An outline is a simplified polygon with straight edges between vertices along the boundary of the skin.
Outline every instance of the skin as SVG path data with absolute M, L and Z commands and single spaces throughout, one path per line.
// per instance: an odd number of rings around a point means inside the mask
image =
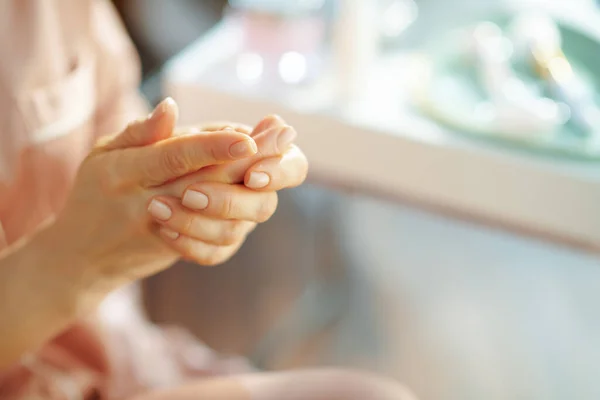
M 0 362 L 0 370 L 10 366 L 27 352 L 35 349 L 97 306 L 104 297 L 115 289 L 168 267 L 178 258 L 185 257 L 205 265 L 219 264 L 233 255 L 256 225 L 269 219 L 277 207 L 277 190 L 298 185 L 305 180 L 307 169 L 306 159 L 293 142 L 296 133 L 278 117 L 267 117 L 253 129 L 239 125 L 216 125 L 175 131 L 176 107 L 171 101 L 161 103 L 149 118 L 133 122 L 120 134 L 102 141 L 82 163 L 63 211 L 56 219 L 49 221 L 35 234 L 18 242 L 0 254 Z M 198 399 L 207 398 L 218 400 L 273 400 L 283 398 L 294 400 L 393 400 L 410 400 L 415 398 L 400 384 L 360 372 L 336 369 L 248 375 L 201 380 L 173 389 L 143 394 L 134 400 Z M 203 193 L 208 200 L 201 209 L 185 200 L 189 191 Z M 169 210 L 167 217 L 152 212 L 152 202 L 159 202 Z M 253 173 L 263 174 L 259 180 L 253 179 Z M 246 152 L 231 152 L 233 146 Z
M 236 377 L 230 377 L 200 380 L 174 389 L 168 389 L 140 395 L 131 400 L 198 400 L 202 399 L 221 400 L 277 400 L 281 399 L 296 400 L 417 400 L 407 388 L 393 380 L 383 378 L 360 371 L 337 369 L 323 369 L 313 370 L 244 375 Z
M 268 219 L 277 206 L 274 188 L 288 187 L 302 182 L 306 174 L 306 160 L 302 155 L 286 173 L 291 178 L 271 181 L 270 187 L 259 192 L 236 184 L 243 181 L 246 173 L 262 166 L 256 164 L 265 159 L 276 158 L 294 151 L 288 134 L 288 143 L 277 142 L 284 123 L 277 118 L 267 118 L 253 132 L 253 137 L 234 129 L 211 130 L 197 133 L 187 130 L 174 135 L 177 112 L 174 102 L 166 100 L 147 118 L 133 122 L 121 133 L 100 143 L 81 164 L 63 211 L 34 234 L 19 241 L 0 254 L 0 357 L 0 370 L 11 365 L 26 352 L 37 348 L 64 329 L 73 321 L 92 312 L 107 294 L 120 287 L 165 269 L 182 256 L 206 265 L 213 265 L 223 262 L 233 255 L 255 223 Z M 211 221 L 206 230 L 210 236 L 189 232 L 176 240 L 166 239 L 161 233 L 161 225 L 148 213 L 148 206 L 155 197 L 180 199 L 191 185 L 206 192 L 211 200 L 207 210 L 176 210 L 177 221 L 187 218 L 203 218 Z M 232 154 L 231 150 L 234 145 L 246 152 Z M 234 235 L 226 232 L 235 224 Z M 273 124 L 278 126 L 274 129 L 263 129 Z
M 169 196 L 154 196 L 149 205 L 149 210 L 152 216 L 152 203 L 161 202 L 161 210 L 168 209 L 167 217 L 163 214 L 153 218 L 160 227 L 160 234 L 168 245 L 177 251 L 184 257 L 206 265 L 219 264 L 232 256 L 243 243 L 247 235 L 260 223 L 270 219 L 277 207 L 277 195 L 276 191 L 301 184 L 304 180 L 308 169 L 306 159 L 298 147 L 290 143 L 296 136 L 296 132 L 278 117 L 273 116 L 263 119 L 254 129 L 238 124 L 218 124 L 202 127 L 206 131 L 219 131 L 229 127 L 235 131 L 247 134 L 255 140 L 258 150 L 256 155 L 224 165 L 208 167 L 182 178 L 173 186 Z M 199 192 L 208 197 L 207 207 L 200 209 L 189 206 L 185 201 L 187 191 Z M 267 180 L 259 180 L 260 186 L 253 185 L 252 176 L 257 173 L 266 176 Z

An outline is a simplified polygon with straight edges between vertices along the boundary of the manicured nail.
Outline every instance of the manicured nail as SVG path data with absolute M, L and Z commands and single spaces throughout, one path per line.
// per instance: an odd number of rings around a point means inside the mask
M 274 127 L 280 124 L 284 124 L 284 122 L 282 118 L 278 115 L 277 114 L 273 114 L 269 116 L 269 120 L 270 119 L 267 125 L 267 129 L 268 128 Z
M 156 117 L 162 114 L 168 110 L 169 108 L 174 106 L 175 104 L 174 100 L 170 97 L 167 97 L 157 105 L 151 113 L 148 118 L 151 119 Z
M 168 205 L 160 201 L 153 199 L 150 203 L 148 209 L 149 213 L 155 218 L 164 221 L 170 219 L 172 215 L 172 211 Z
M 246 186 L 252 189 L 258 189 L 266 187 L 270 182 L 270 176 L 267 174 L 263 172 L 251 172 L 249 176 L 249 178 L 246 184 Z
M 170 229 L 163 227 L 162 227 L 160 231 L 162 235 L 163 235 L 169 239 L 174 240 L 176 240 L 180 235 L 179 233 Z
M 166 110 L 166 109 L 171 107 L 176 106 L 176 103 L 172 97 L 166 97 L 160 104 L 163 109 Z
M 277 140 L 277 144 L 279 151 L 284 151 L 289 145 L 293 143 L 297 135 L 296 130 L 289 126 L 285 126 L 280 132 Z
M 203 193 L 197 191 L 191 190 L 187 190 L 184 194 L 182 201 L 182 203 L 185 207 L 196 210 L 202 210 L 208 207 L 209 201 L 208 197 Z
M 247 157 L 253 155 L 257 153 L 257 146 L 254 140 L 250 139 L 240 141 L 230 146 L 229 151 L 231 156 L 235 158 L 240 158 Z

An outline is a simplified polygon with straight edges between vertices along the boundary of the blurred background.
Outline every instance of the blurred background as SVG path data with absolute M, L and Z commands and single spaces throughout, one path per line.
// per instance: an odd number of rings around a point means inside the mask
M 272 370 L 327 365 L 360 367 L 387 374 L 406 382 L 423 400 L 510 399 L 600 399 L 600 163 L 599 116 L 600 14 L 595 1 L 401 0 L 130 0 L 115 2 L 141 54 L 145 77 L 142 89 L 153 103 L 168 93 L 179 102 L 185 123 L 225 118 L 253 124 L 266 113 L 277 112 L 296 127 L 312 167 L 307 185 L 282 193 L 278 213 L 251 235 L 239 254 L 224 266 L 208 269 L 183 263 L 145 282 L 145 303 L 154 322 L 184 324 L 210 346 L 222 352 L 245 355 L 260 368 Z

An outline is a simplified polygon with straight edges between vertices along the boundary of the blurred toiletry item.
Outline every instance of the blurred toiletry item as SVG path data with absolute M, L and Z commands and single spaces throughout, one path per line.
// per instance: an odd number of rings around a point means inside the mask
M 301 0 L 297 1 L 279 0 L 230 0 L 229 17 L 239 24 L 243 37 L 243 50 L 239 55 L 236 68 L 238 79 L 243 83 L 254 86 L 262 81 L 274 82 L 278 81 L 287 85 L 294 85 L 306 83 L 319 74 L 322 63 L 323 43 L 325 39 L 326 20 L 323 12 L 326 0 Z
M 418 6 L 414 0 L 380 0 L 382 3 L 382 8 L 383 14 L 381 26 L 381 33 L 386 40 L 393 40 L 398 38 L 418 17 Z
M 364 93 L 368 86 L 373 63 L 377 57 L 380 36 L 378 26 L 379 11 L 377 2 L 372 0 L 339 0 L 332 39 L 334 75 L 336 82 L 336 90 L 341 103 L 350 103 L 355 101 Z
M 471 34 L 471 54 L 474 58 L 480 84 L 490 101 L 481 109 L 498 124 L 499 128 L 507 134 L 521 136 L 547 134 L 552 132 L 566 120 L 563 110 L 550 99 L 541 97 L 528 89 L 522 80 L 518 78 L 511 64 L 513 49 L 511 42 L 505 37 L 502 31 L 497 25 L 490 22 L 484 22 L 477 25 Z
M 332 43 L 332 49 L 335 84 L 339 103 L 346 104 L 356 102 L 368 91 L 373 65 L 380 54 L 382 43 L 395 41 L 418 17 L 418 8 L 415 0 L 338 0 L 333 28 Z
M 567 104 L 570 110 L 570 120 L 582 134 L 588 135 L 594 134 L 600 126 L 600 111 L 594 100 L 594 90 L 576 76 L 569 61 L 565 56 L 562 50 L 562 40 L 560 31 L 555 21 L 546 15 L 534 13 L 528 13 L 517 16 L 511 27 L 512 36 L 519 49 L 519 53 L 530 61 L 534 71 L 547 83 L 549 90 L 556 99 Z

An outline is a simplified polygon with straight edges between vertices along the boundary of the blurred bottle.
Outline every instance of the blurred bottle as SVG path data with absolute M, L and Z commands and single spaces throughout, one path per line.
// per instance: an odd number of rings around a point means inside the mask
M 243 32 L 243 49 L 237 58 L 236 74 L 239 80 L 245 85 L 256 85 L 267 82 L 271 86 L 275 83 L 282 83 L 286 85 L 299 85 L 307 83 L 319 75 L 323 63 L 322 54 L 326 30 L 326 17 L 324 9 L 327 0 L 230 0 L 229 18 L 236 20 Z
M 381 24 L 379 25 L 381 33 L 385 42 L 392 42 L 397 40 L 415 21 L 418 16 L 418 7 L 415 0 L 379 0 L 383 15 Z
M 367 88 L 372 67 L 378 52 L 380 35 L 378 27 L 379 4 L 372 0 L 339 0 L 337 9 L 332 41 L 333 47 L 333 65 L 335 70 L 337 101 L 343 103 L 352 103 L 358 100 Z
M 368 89 L 369 82 L 373 66 L 379 56 L 383 44 L 397 39 L 415 20 L 417 16 L 417 7 L 414 0 L 338 0 L 337 5 L 332 41 L 333 55 L 338 101 L 342 103 L 353 103 L 359 100 Z

